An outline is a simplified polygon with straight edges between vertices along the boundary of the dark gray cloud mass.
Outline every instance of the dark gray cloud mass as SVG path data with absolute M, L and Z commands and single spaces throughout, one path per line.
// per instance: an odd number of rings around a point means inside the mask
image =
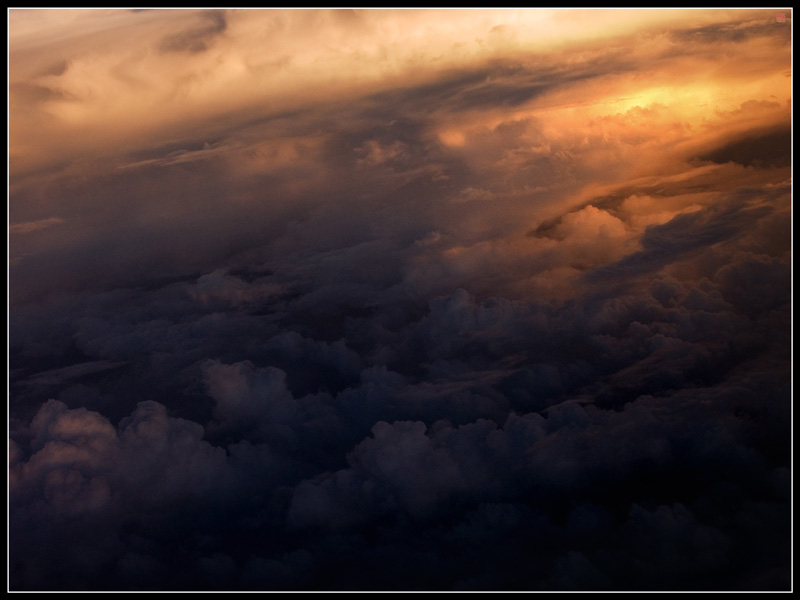
M 293 107 L 243 102 L 233 110 L 201 85 L 212 63 L 254 78 L 265 70 L 277 81 L 325 58 L 291 48 L 282 68 L 233 51 L 234 40 L 284 35 L 300 22 L 311 31 L 358 32 L 375 13 L 275 13 L 254 32 L 244 12 L 173 13 L 147 37 L 142 56 L 155 49 L 167 60 L 208 61 L 180 85 L 192 114 L 125 142 L 52 160 L 12 162 L 9 216 L 9 586 L 11 590 L 788 590 L 791 586 L 791 197 L 787 57 L 774 57 L 786 40 L 770 10 L 640 30 L 525 54 L 494 26 L 475 45 L 500 48 L 489 59 L 429 67 L 434 76 L 359 80 L 348 93 L 295 98 Z M 81 68 L 89 87 L 92 73 L 75 54 L 20 90 L 44 105 L 63 94 L 56 81 Z M 369 57 L 394 51 L 356 37 L 341 64 L 371 72 Z M 707 81 L 738 76 L 742 60 L 742 93 L 717 94 Z M 214 113 L 189 103 L 200 92 L 211 94 Z M 156 25 L 160 10 L 124 16 Z M 144 72 L 122 60 L 115 71 L 143 78 Z M 378 29 L 389 37 L 397 24 L 387 15 Z

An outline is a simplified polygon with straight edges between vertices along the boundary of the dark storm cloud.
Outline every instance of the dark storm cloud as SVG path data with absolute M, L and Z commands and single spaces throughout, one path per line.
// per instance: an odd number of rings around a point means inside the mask
M 47 566 L 50 554 L 27 555 L 25 569 L 41 568 L 53 585 L 70 587 L 99 566 L 112 568 L 113 579 L 94 579 L 96 586 L 192 587 L 191 576 L 213 558 L 199 545 L 171 558 L 167 552 L 188 533 L 187 515 L 146 520 L 113 501 L 115 488 L 147 476 L 147 503 L 166 517 L 178 488 L 171 483 L 170 463 L 181 464 L 181 513 L 194 492 L 214 481 L 215 495 L 194 506 L 192 530 L 210 536 L 221 576 L 201 579 L 207 587 L 352 589 L 364 585 L 346 571 L 333 575 L 331 551 L 349 561 L 369 560 L 360 536 L 372 531 L 372 549 L 385 559 L 373 565 L 374 585 L 412 589 L 444 579 L 470 590 L 520 586 L 526 589 L 573 588 L 593 584 L 671 587 L 670 577 L 680 577 L 684 585 L 714 585 L 709 572 L 731 584 L 756 574 L 755 566 L 733 575 L 728 557 L 745 551 L 743 545 L 755 532 L 732 524 L 743 518 L 751 497 L 766 502 L 750 517 L 765 525 L 756 538 L 779 537 L 779 519 L 770 526 L 771 497 L 756 483 L 787 456 L 780 451 L 762 459 L 750 441 L 775 401 L 759 402 L 773 383 L 721 380 L 659 398 L 626 396 L 631 403 L 618 413 L 557 401 L 565 389 L 581 394 L 568 370 L 569 361 L 589 360 L 595 373 L 620 371 L 608 383 L 618 387 L 626 380 L 644 383 L 647 392 L 648 364 L 661 364 L 651 374 L 664 378 L 664 367 L 682 369 L 707 342 L 663 338 L 673 319 L 692 306 L 699 318 L 711 307 L 678 288 L 684 307 L 643 309 L 641 300 L 604 309 L 582 304 L 531 339 L 554 369 L 530 369 L 524 388 L 551 406 L 544 414 L 507 414 L 500 423 L 478 417 L 485 408 L 458 418 L 468 398 L 453 385 L 454 371 L 435 370 L 443 378 L 437 402 L 429 384 L 383 370 L 366 370 L 354 387 L 335 396 L 293 397 L 279 368 L 249 364 L 206 363 L 206 387 L 215 404 L 216 436 L 237 432 L 228 446 L 229 459 L 202 440 L 199 425 L 166 417 L 163 407 L 147 402 L 115 429 L 101 416 L 51 403 L 32 421 L 29 446 L 21 436 L 11 466 L 29 495 L 50 498 L 32 514 L 49 513 L 63 536 L 62 513 L 96 521 L 98 511 L 115 509 L 112 531 L 131 519 L 138 523 L 136 539 L 124 534 L 110 555 L 85 558 L 84 567 L 59 578 Z M 501 304 L 478 306 L 463 293 L 431 302 L 431 315 L 408 331 L 428 356 L 452 360 L 463 348 L 492 342 L 498 355 L 525 347 L 524 340 L 508 337 L 531 319 L 543 326 L 535 314 L 508 312 Z M 292 358 L 291 364 L 328 364 L 347 373 L 359 368 L 343 344 L 314 343 L 287 332 L 267 344 L 271 353 Z M 440 577 L 425 579 L 420 558 L 406 554 L 407 518 L 436 547 L 454 552 L 452 564 L 433 554 Z M 720 520 L 709 522 L 703 505 L 714 501 L 726 477 L 742 488 Z M 626 570 L 608 560 L 608 551 L 624 564 L 630 547 L 646 550 L 658 566 L 630 579 Z M 607 357 L 575 347 L 562 356 L 566 332 L 577 340 L 604 333 L 597 342 L 618 344 Z M 473 541 L 488 539 L 501 548 L 498 557 L 469 558 Z M 284 536 L 286 547 L 247 543 L 246 526 L 269 536 Z M 525 577 L 507 563 L 520 552 L 539 562 Z M 123 458 L 107 452 L 111 471 L 89 451 L 100 443 L 120 447 Z M 20 516 L 11 539 L 29 538 L 32 521 Z M 670 386 L 656 386 L 659 393 L 686 386 L 691 377 L 679 371 Z M 337 467 L 316 453 L 326 448 L 332 457 L 349 453 L 348 464 Z M 648 353 L 647 344 L 673 344 L 678 354 Z M 314 542 L 302 549 L 293 541 L 311 526 Z M 614 339 L 618 322 L 637 324 L 627 336 Z M 542 548 L 572 539 L 562 555 L 553 555 Z M 108 547 L 114 538 L 88 537 L 87 547 Z M 128 471 L 127 447 L 136 449 L 135 476 Z M 196 479 L 190 479 L 183 453 L 192 453 Z M 465 355 L 492 365 L 492 355 L 473 351 Z M 509 518 L 520 536 L 501 537 Z M 435 421 L 437 413 L 462 421 L 460 426 Z M 402 420 L 403 413 L 431 419 L 430 424 Z M 179 349 L 188 343 L 170 334 L 164 340 Z M 494 516 L 481 529 L 475 519 L 486 511 Z M 676 543 L 691 560 L 683 561 L 671 553 Z M 566 525 L 556 506 L 572 506 Z M 465 561 L 474 565 L 468 578 L 457 568 Z M 698 476 L 707 478 L 711 468 L 717 475 L 698 488 Z M 32 575 L 16 571 L 17 580 L 33 582 Z M 158 463 L 158 469 L 142 460 L 141 451 Z M 208 505 L 224 486 L 228 496 Z M 351 544 L 337 538 L 343 533 L 356 536 Z M 724 551 L 711 551 L 709 534 Z M 452 526 L 436 525 L 445 514 Z M 531 548 L 523 532 L 538 540 Z M 719 337 L 717 325 L 705 335 Z M 418 574 L 404 581 L 409 567 Z M 698 335 L 694 326 L 681 335 Z M 303 552 L 302 569 L 294 560 Z M 583 310 L 589 320 L 575 318 Z
M 734 141 L 698 157 L 701 160 L 707 160 L 717 163 L 735 162 L 747 166 L 753 166 L 758 168 L 775 167 L 784 167 L 789 166 L 791 159 L 791 129 L 786 128 L 778 131 L 774 131 Z
M 180 52 L 199 53 L 205 51 L 214 38 L 226 30 L 227 24 L 224 11 L 215 10 L 213 11 L 206 11 L 198 15 L 200 22 L 177 33 L 172 34 L 164 38 L 159 45 L 160 50 L 164 52 Z
M 712 464 L 730 474 L 752 475 L 762 470 L 757 458 L 730 444 L 729 432 L 705 430 L 706 418 L 694 408 L 694 399 L 659 401 L 645 399 L 622 413 L 607 413 L 569 404 L 553 408 L 545 419 L 537 415 L 510 418 L 503 428 L 486 421 L 456 428 L 441 423 L 426 431 L 424 424 L 411 422 L 379 423 L 373 430 L 374 437 L 359 445 L 350 457 L 351 468 L 297 488 L 288 517 L 294 526 L 353 530 L 399 511 L 424 522 L 440 511 L 458 515 L 453 506 L 514 506 L 503 502 L 513 497 L 528 497 L 527 506 L 543 507 L 565 503 L 574 513 L 567 522 L 540 514 L 509 515 L 516 530 L 535 532 L 537 548 L 516 539 L 511 545 L 518 551 L 556 566 L 561 559 L 547 556 L 542 548 L 549 543 L 562 544 L 569 536 L 602 567 L 593 571 L 597 579 L 618 586 L 626 568 L 599 554 L 632 544 L 660 556 L 662 568 L 688 582 L 706 582 L 709 573 L 726 572 L 729 552 L 745 550 L 714 525 L 702 524 L 686 506 L 631 507 L 630 513 L 613 514 L 621 507 L 613 481 L 640 481 L 641 502 L 649 503 L 668 489 L 680 496 L 691 490 L 702 495 L 694 509 L 702 513 L 703 493 L 715 494 L 713 482 L 699 487 L 693 478 Z M 460 531 L 464 543 L 493 543 L 503 532 L 501 520 L 487 532 L 466 528 L 471 510 L 461 514 L 465 524 L 445 530 L 448 536 Z M 582 587 L 581 581 L 545 582 L 549 569 L 539 564 L 519 583 L 521 588 L 536 589 Z M 481 590 L 480 576 L 489 576 L 495 567 L 492 557 L 483 555 L 472 585 Z M 629 583 L 634 586 L 650 581 L 669 588 L 670 584 L 656 568 Z M 426 531 L 429 541 L 445 533 L 435 529 Z M 619 544 L 607 541 L 624 532 L 627 540 Z M 675 509 L 685 523 L 673 529 Z M 685 549 L 673 556 L 673 543 Z M 464 550 L 444 545 L 449 551 L 464 554 Z M 663 512 L 663 524 L 654 523 Z M 681 556 L 694 557 L 684 563 Z
M 151 11 L 133 16 L 162 53 L 155 66 L 129 54 L 109 67 L 143 82 L 122 108 L 138 128 L 136 100 L 158 98 L 168 124 L 73 154 L 59 167 L 11 179 L 9 520 L 10 586 L 12 590 L 697 590 L 788 589 L 791 583 L 791 271 L 791 190 L 786 147 L 786 57 L 771 58 L 760 93 L 745 74 L 739 87 L 694 72 L 707 58 L 676 58 L 664 23 L 642 35 L 614 32 L 614 43 L 574 39 L 557 52 L 519 51 L 512 34 L 488 18 L 478 31 L 500 50 L 443 66 L 434 58 L 460 52 L 451 37 L 415 59 L 396 48 L 414 48 L 431 21 L 413 21 L 417 12 L 340 14 L 314 11 L 194 13 L 164 23 Z M 97 97 L 115 99 L 103 69 L 77 58 L 34 83 L 74 91 L 92 108 Z M 756 31 L 739 42 L 720 25 L 692 38 L 706 50 L 727 39 L 731 60 L 760 65 Z M 336 86 L 308 64 L 340 73 L 368 73 L 343 91 Z M 278 64 L 260 62 L 268 37 L 290 58 Z M 50 106 L 52 118 L 84 119 L 79 104 Z M 290 97 L 283 104 L 258 85 L 263 76 Z M 717 111 L 697 107 L 699 96 L 721 102 Z M 697 30 L 692 11 L 679 30 Z M 392 71 L 408 61 L 412 76 Z
M 480 300 L 463 290 L 419 302 L 401 277 L 403 261 L 413 255 L 436 261 L 437 236 L 420 237 L 406 245 L 373 241 L 347 247 L 358 219 L 330 208 L 285 230 L 281 254 L 248 265 L 246 279 L 235 270 L 216 270 L 165 284 L 59 301 L 64 331 L 42 331 L 36 309 L 18 324 L 13 339 L 26 339 L 29 354 L 49 336 L 73 339 L 85 354 L 99 361 L 138 361 L 133 375 L 147 385 L 130 386 L 132 378 L 90 384 L 93 391 L 129 408 L 102 408 L 117 424 L 79 407 L 91 399 L 62 391 L 75 408 L 46 403 L 27 429 L 17 429 L 12 447 L 16 520 L 10 541 L 69 539 L 78 533 L 70 523 L 104 523 L 104 531 L 81 539 L 81 564 L 58 558 L 54 550 L 19 551 L 11 573 L 20 586 L 168 589 L 328 589 L 397 588 L 526 589 L 747 587 L 753 580 L 768 588 L 785 586 L 784 554 L 772 548 L 760 563 L 742 561 L 751 542 L 781 548 L 785 483 L 766 484 L 788 467 L 785 450 L 771 438 L 787 438 L 769 414 L 785 401 L 775 384 L 786 380 L 786 365 L 761 381 L 736 378 L 734 371 L 781 341 L 763 326 L 769 313 L 788 305 L 787 263 L 735 249 L 775 211 L 734 198 L 645 230 L 635 274 L 653 274 L 678 260 L 703 260 L 696 250 L 725 241 L 732 247 L 706 287 L 665 277 L 627 296 L 580 296 L 563 306 L 499 298 Z M 648 557 L 634 576 L 626 569 L 632 552 Z M 431 547 L 431 554 L 418 554 L 410 541 L 421 534 Z M 733 308 L 745 306 L 760 324 L 747 326 Z M 352 563 L 371 564 L 370 579 L 348 570 Z M 487 542 L 497 549 L 492 557 L 473 549 Z M 168 417 L 164 405 L 192 419 Z M 749 338 L 731 345 L 729 331 Z M 50 533 L 36 526 L 45 514 Z M 25 509 L 26 498 L 42 498 Z M 536 568 L 519 563 L 525 555 Z
M 633 277 L 657 271 L 667 265 L 720 242 L 727 241 L 745 233 L 752 224 L 767 216 L 773 211 L 768 205 L 750 206 L 742 199 L 734 197 L 726 201 L 722 200 L 718 203 L 702 210 L 677 216 L 666 224 L 651 227 L 647 229 L 641 240 L 644 249 L 628 256 L 616 263 L 587 274 L 587 279 L 597 281 L 607 278 L 620 278 Z

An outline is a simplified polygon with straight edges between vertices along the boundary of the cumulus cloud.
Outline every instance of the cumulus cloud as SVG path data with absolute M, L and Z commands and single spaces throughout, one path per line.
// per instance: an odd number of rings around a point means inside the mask
M 11 590 L 786 590 L 791 584 L 791 147 L 790 29 L 767 10 L 675 11 L 14 10 L 10 13 L 9 396 L 9 583 Z

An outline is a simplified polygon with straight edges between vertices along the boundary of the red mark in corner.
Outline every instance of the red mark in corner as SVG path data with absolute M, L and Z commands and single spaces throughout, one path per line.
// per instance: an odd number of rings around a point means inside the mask
M 786 14 L 784 13 L 777 13 L 776 20 L 778 23 L 782 23 L 786 21 Z

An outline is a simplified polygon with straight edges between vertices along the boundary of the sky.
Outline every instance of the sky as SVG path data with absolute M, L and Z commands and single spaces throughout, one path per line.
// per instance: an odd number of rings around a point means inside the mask
M 791 267 L 792 11 L 778 8 L 745 10 L 499 9 L 222 10 L 10 9 L 8 93 L 9 590 L 276 590 L 359 591 L 790 590 L 791 586 Z

